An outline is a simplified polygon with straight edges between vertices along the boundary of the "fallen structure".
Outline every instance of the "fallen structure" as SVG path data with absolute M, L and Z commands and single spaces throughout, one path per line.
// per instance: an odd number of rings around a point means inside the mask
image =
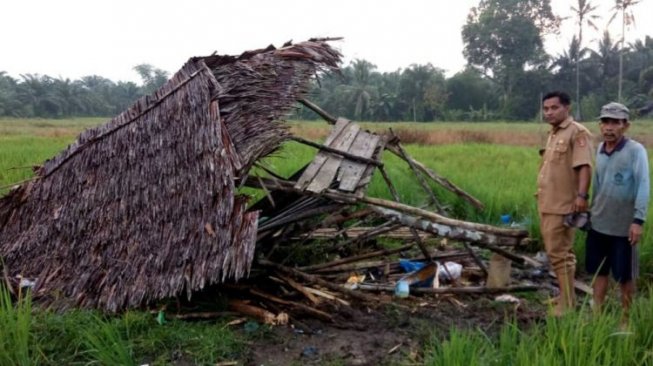
M 83 132 L 73 144 L 41 167 L 33 180 L 14 189 L 0 200 L 0 251 L 7 280 L 20 276 L 36 280 L 35 297 L 59 307 L 74 306 L 99 308 L 112 311 L 141 306 L 155 300 L 199 290 L 207 285 L 246 276 L 253 261 L 258 213 L 246 211 L 246 197 L 236 195 L 236 181 L 246 175 L 253 162 L 276 150 L 289 135 L 288 128 L 281 120 L 310 87 L 310 79 L 321 69 L 336 68 L 341 56 L 323 40 L 312 40 L 300 44 L 248 52 L 238 56 L 214 56 L 193 58 L 153 95 L 142 98 L 133 106 L 104 125 Z
M 485 263 L 472 246 L 484 248 L 525 266 L 540 267 L 540 263 L 512 252 L 511 248 L 529 243 L 528 231 L 494 226 L 450 218 L 431 186 L 436 183 L 477 209 L 483 209 L 482 203 L 410 156 L 392 131 L 383 134 L 373 133 L 344 118 L 334 118 L 306 99 L 312 77 L 322 70 L 336 70 L 341 56 L 323 38 L 302 43 L 248 52 L 237 57 L 215 56 L 192 58 L 166 85 L 106 124 L 82 133 L 75 143 L 40 168 L 33 180 L 17 187 L 0 200 L 0 248 L 5 282 L 14 287 L 21 278 L 35 281 L 34 295 L 39 302 L 60 308 L 89 307 L 113 312 L 153 304 L 163 299 L 191 294 L 212 285 L 259 299 L 256 304 L 232 299 L 229 307 L 272 323 L 284 323 L 284 308 L 334 322 L 333 316 L 317 308 L 323 301 L 340 306 L 352 299 L 369 303 L 379 302 L 365 291 L 393 291 L 400 277 L 397 254 L 433 264 L 414 274 L 415 280 L 438 273 L 439 261 L 455 259 L 470 262 L 479 279 L 488 274 Z M 426 209 L 403 204 L 382 162 L 384 151 L 395 155 L 405 162 L 430 201 Z M 313 161 L 289 177 L 282 177 L 259 162 L 289 139 L 318 149 Z M 291 135 L 283 119 L 299 101 L 333 125 L 331 132 L 322 144 Z M 440 293 L 475 293 L 537 290 L 538 286 L 524 285 L 488 290 L 480 280 L 477 285 L 422 288 L 415 292 Z M 377 171 L 394 200 L 387 200 L 367 195 L 368 186 Z M 241 184 L 263 190 L 264 198 L 247 208 L 247 198 L 236 193 Z M 289 259 L 294 250 L 319 247 L 323 258 L 313 256 L 304 262 Z M 460 244 L 460 250 L 437 251 L 428 241 L 435 237 Z M 402 243 L 395 249 L 379 247 L 375 239 L 392 236 Z M 244 281 L 253 266 L 258 270 L 254 280 Z M 263 286 L 276 283 L 277 293 Z

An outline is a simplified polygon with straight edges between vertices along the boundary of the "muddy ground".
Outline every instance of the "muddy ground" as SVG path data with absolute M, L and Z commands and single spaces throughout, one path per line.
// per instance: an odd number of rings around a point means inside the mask
M 505 323 L 516 319 L 522 329 L 542 319 L 546 316 L 547 306 L 544 301 L 550 294 L 543 290 L 536 293 L 515 294 L 520 303 L 510 303 L 495 301 L 495 296 L 480 295 L 421 297 L 412 296 L 407 299 L 399 299 L 386 295 L 379 295 L 379 304 L 374 307 L 357 308 L 353 306 L 348 308 L 340 308 L 337 312 L 339 324 L 329 324 L 313 319 L 299 319 L 301 326 L 279 326 L 270 328 L 266 335 L 253 341 L 249 346 L 244 365 L 377 365 L 420 364 L 424 359 L 426 346 L 431 339 L 445 339 L 452 328 L 474 330 L 479 329 L 490 335 L 496 334 Z

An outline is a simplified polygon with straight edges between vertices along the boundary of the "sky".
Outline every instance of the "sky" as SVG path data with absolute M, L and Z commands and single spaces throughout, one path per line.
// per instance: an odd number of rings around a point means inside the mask
M 461 30 L 471 7 L 478 5 L 479 0 L 319 0 L 177 0 L 119 0 L 103 1 L 81 0 L 7 0 L 0 2 L 0 70 L 16 78 L 27 73 L 74 79 L 89 75 L 98 75 L 114 80 L 141 82 L 133 67 L 144 62 L 174 74 L 190 57 L 207 55 L 213 53 L 235 55 L 272 44 L 278 46 L 289 40 L 299 42 L 314 37 L 345 37 L 332 44 L 343 53 L 345 64 L 357 58 L 368 60 L 377 66 L 378 71 L 393 71 L 410 65 L 430 63 L 444 70 L 449 77 L 465 67 Z M 633 8 L 636 12 L 636 25 L 627 31 L 626 42 L 643 39 L 645 35 L 653 36 L 653 23 L 643 15 L 653 13 L 653 0 L 644 0 Z M 545 46 L 550 54 L 560 54 L 567 46 L 576 29 L 573 19 L 563 22 L 560 35 L 547 37 Z M 598 39 L 606 25 L 614 0 L 593 0 L 600 8 L 599 32 L 588 29 L 584 30 L 584 39 L 590 41 Z M 553 11 L 562 16 L 571 16 L 570 5 L 576 1 L 552 0 Z M 619 21 L 614 21 L 610 29 L 616 40 L 620 36 Z

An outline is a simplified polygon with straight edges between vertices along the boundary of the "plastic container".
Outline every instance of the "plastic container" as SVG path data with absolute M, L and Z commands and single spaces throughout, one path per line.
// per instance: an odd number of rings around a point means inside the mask
M 409 296 L 409 292 L 410 292 L 409 288 L 409 284 L 407 281 L 401 280 L 397 282 L 395 289 L 395 296 L 399 297 L 400 298 L 405 298 Z
M 451 281 L 455 281 L 461 277 L 462 271 L 463 266 L 459 263 L 448 261 L 443 264 L 438 266 L 438 274 L 439 278 L 444 280 Z

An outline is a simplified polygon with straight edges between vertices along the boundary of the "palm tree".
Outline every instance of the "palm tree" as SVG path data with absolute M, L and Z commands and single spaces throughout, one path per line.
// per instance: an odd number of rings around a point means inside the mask
M 582 50 L 583 30 L 584 25 L 586 24 L 595 30 L 597 30 L 597 26 L 593 23 L 601 17 L 593 13 L 597 10 L 598 5 L 592 5 L 590 0 L 577 0 L 577 6 L 570 6 L 577 20 L 578 30 L 578 43 L 577 45 L 579 52 L 576 53 L 576 98 L 576 120 L 581 120 L 580 103 L 580 50 Z
M 608 23 L 609 25 L 614 20 L 619 13 L 621 13 L 622 21 L 622 31 L 620 44 L 619 65 L 618 94 L 618 101 L 622 102 L 622 90 L 623 68 L 623 58 L 626 26 L 629 26 L 635 22 L 634 15 L 632 11 L 633 6 L 641 2 L 641 0 L 615 0 L 615 5 L 612 9 L 614 12 Z
M 354 114 L 356 119 L 361 120 L 370 106 L 370 102 L 372 98 L 371 91 L 372 91 L 371 84 L 374 71 L 377 66 L 366 60 L 356 59 L 351 64 L 353 75 L 352 84 L 350 85 L 351 101 L 355 105 Z

